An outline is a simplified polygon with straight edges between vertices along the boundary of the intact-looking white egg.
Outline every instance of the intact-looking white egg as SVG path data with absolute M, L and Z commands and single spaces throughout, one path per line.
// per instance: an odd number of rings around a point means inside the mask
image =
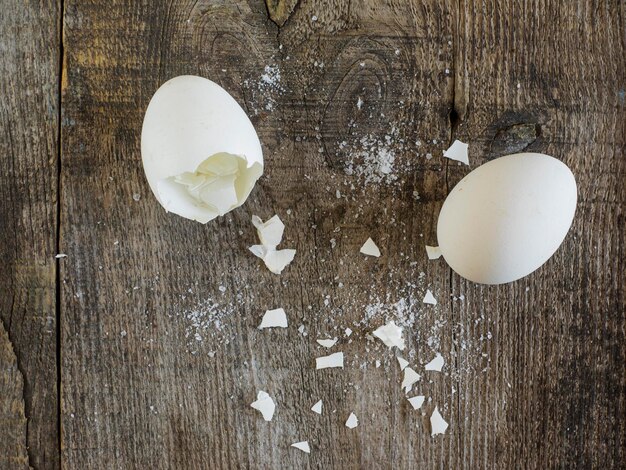
M 572 223 L 577 203 L 577 189 L 573 174 L 565 164 L 550 156 L 536 153 L 520 153 L 495 159 L 473 170 L 458 183 L 445 200 L 438 219 L 437 236 L 442 255 L 453 270 L 466 279 L 482 284 L 498 284 L 510 282 L 526 276 L 540 267 L 554 254 L 564 239 Z
M 252 124 L 246 114 L 236 101 L 220 86 L 205 78 L 194 76 L 179 76 L 168 81 L 159 88 L 151 99 L 144 118 L 141 139 L 141 148 L 144 170 L 150 186 L 157 199 L 166 210 L 190 219 L 205 223 L 243 204 L 263 171 L 263 158 L 260 142 Z

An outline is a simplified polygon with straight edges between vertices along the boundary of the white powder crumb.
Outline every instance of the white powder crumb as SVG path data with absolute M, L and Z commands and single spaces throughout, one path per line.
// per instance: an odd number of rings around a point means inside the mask
M 437 305 L 437 302 L 432 293 L 430 290 L 427 290 L 427 291 L 423 300 L 423 303 L 435 305 Z
M 444 365 L 444 360 L 440 353 L 437 353 L 434 359 L 427 364 L 425 366 L 425 370 L 430 371 L 441 371 Z
M 344 332 L 346 337 L 348 337 L 352 334 L 352 330 L 350 328 L 346 328 Z
M 127 332 L 124 330 L 123 329 L 120 333 L 121 338 L 122 337 L 126 337 L 127 336 Z
M 138 193 L 134 193 L 132 197 L 134 201 L 138 202 L 139 200 L 140 202 L 141 197 L 142 196 Z
M 60 253 L 54 256 L 56 257 L 54 258 L 59 259 L 66 258 L 68 254 Z
M 398 126 L 393 125 L 390 132 L 383 136 L 375 134 L 369 134 L 359 137 L 355 137 L 352 142 L 344 141 L 339 143 L 337 152 L 346 163 L 344 170 L 348 176 L 355 176 L 365 185 L 385 183 L 389 185 L 399 180 L 396 170 L 402 170 L 400 162 L 396 161 L 396 152 L 404 150 L 405 146 L 403 139 L 399 138 L 398 132 Z
M 323 402 L 324 401 L 320 400 L 314 404 L 311 409 L 313 412 L 321 415 L 322 414 Z
M 227 291 L 225 290 L 227 290 L 225 286 L 221 285 L 220 285 L 218 289 L 219 289 L 219 291 L 223 293 Z
M 381 361 L 380 360 L 376 360 L 375 362 L 375 366 L 376 368 L 380 368 L 381 364 Z
M 364 102 L 360 96 L 359 95 L 357 102 L 356 106 L 360 111 L 362 107 Z
M 291 444 L 291 447 L 297 448 L 305 453 L 310 454 L 310 447 L 308 441 L 301 441 L 303 442 L 298 442 Z
M 267 393 L 263 391 L 259 391 L 257 396 L 257 400 L 253 402 L 250 406 L 256 410 L 260 411 L 265 421 L 271 421 L 275 410 L 276 405 L 272 399 Z
M 277 308 L 279 309 L 267 310 L 264 315 L 261 323 L 258 328 L 259 329 L 270 328 L 275 327 L 286 328 L 288 325 L 286 314 L 283 308 Z
M 358 419 L 356 415 L 352 412 L 349 416 L 345 424 L 345 426 L 349 428 L 349 429 L 353 429 L 358 426 Z
M 298 332 L 304 336 L 306 336 L 305 329 L 305 327 L 302 323 L 298 328 Z
M 318 17 L 315 15 L 314 14 L 311 18 L 311 22 L 312 21 L 314 22 L 318 20 Z
M 380 257 L 381 253 L 379 249 L 372 239 L 368 238 L 361 248 L 360 253 L 370 256 L 376 257 Z

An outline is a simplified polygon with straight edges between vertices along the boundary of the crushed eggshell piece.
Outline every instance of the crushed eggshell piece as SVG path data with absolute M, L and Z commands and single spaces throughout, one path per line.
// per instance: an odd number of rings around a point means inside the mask
M 404 339 L 402 337 L 402 327 L 398 326 L 392 321 L 385 325 L 381 326 L 373 332 L 373 336 L 379 338 L 387 347 L 391 348 L 395 346 L 402 351 L 405 347 Z
M 441 371 L 444 364 L 444 359 L 441 355 L 440 353 L 437 353 L 434 359 L 427 364 L 425 366 L 425 370 L 430 371 Z
M 321 415 L 322 413 L 323 402 L 324 401 L 320 400 L 314 404 L 311 409 L 313 412 Z
M 301 441 L 303 442 L 298 442 L 291 444 L 291 448 L 292 447 L 296 448 L 308 454 L 310 454 L 310 447 L 308 441 Z
M 345 424 L 345 426 L 351 429 L 352 429 L 358 426 L 358 419 L 356 415 L 352 412 L 349 416 Z
M 360 250 L 360 253 L 370 256 L 377 257 L 379 257 L 381 254 L 380 250 L 371 238 L 368 238 L 366 242 L 363 245 Z
M 403 358 L 398 356 L 397 359 L 398 362 L 400 366 L 401 370 L 404 370 L 408 365 L 410 363 Z
M 353 331 L 349 328 L 346 328 L 344 334 L 345 332 L 345 336 L 348 337 L 352 334 Z
M 335 368 L 343 368 L 343 352 L 339 352 L 329 355 L 316 358 L 316 369 Z
M 420 380 L 421 376 L 417 373 L 410 367 L 406 367 L 404 370 L 404 377 L 401 386 L 405 391 L 407 393 L 411 391 L 413 384 Z
M 334 339 L 321 339 L 315 340 L 318 342 L 317 343 L 326 348 L 330 348 L 334 346 L 337 342 L 337 338 L 332 338 Z
M 437 301 L 430 290 L 427 290 L 427 291 L 423 300 L 423 303 L 435 305 L 437 305 Z
M 263 222 L 258 216 L 254 215 L 252 217 L 252 223 L 257 230 L 258 237 L 262 245 L 267 246 L 273 246 L 275 247 L 281 243 L 285 226 L 277 214 L 265 222 Z
M 286 328 L 288 325 L 286 314 L 283 308 L 277 308 L 279 309 L 267 310 L 264 315 L 261 324 L 257 327 L 260 329 L 276 327 Z
M 438 407 L 435 408 L 430 418 L 431 428 L 431 437 L 436 435 L 445 433 L 446 429 L 448 428 L 448 424 L 443 418 L 439 412 Z
M 456 139 L 449 148 L 443 152 L 443 156 L 450 159 L 462 162 L 466 165 L 469 165 L 468 150 L 468 144 L 462 142 Z
M 429 260 L 434 260 L 440 258 L 442 255 L 441 251 L 439 247 L 440 246 L 429 246 L 427 245 L 425 246 L 427 254 Z
M 281 274 L 285 267 L 289 265 L 293 260 L 297 251 L 293 249 L 283 249 L 281 250 L 268 250 L 263 260 L 266 266 L 272 273 L 277 274 Z
M 425 400 L 425 396 L 414 396 L 416 397 L 408 398 L 408 400 L 413 408 L 414 409 L 420 409 L 423 404 Z
M 253 408 L 260 411 L 265 421 L 271 421 L 275 410 L 276 405 L 270 396 L 264 391 L 259 391 L 257 395 L 257 400 L 250 405 Z
M 260 245 L 254 245 L 248 248 L 254 255 L 262 259 L 269 270 L 276 274 L 281 274 L 285 267 L 291 263 L 295 256 L 297 250 L 289 249 L 278 250 L 277 247 L 282 240 L 284 229 L 284 225 L 278 216 L 276 215 L 264 223 L 258 216 L 253 215 L 252 222 L 256 228 L 258 237 L 261 243 Z

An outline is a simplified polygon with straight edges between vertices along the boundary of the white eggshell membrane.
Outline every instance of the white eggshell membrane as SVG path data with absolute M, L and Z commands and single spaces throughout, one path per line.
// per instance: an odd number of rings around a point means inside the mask
M 144 118 L 141 141 L 141 148 L 144 170 L 151 189 L 162 206 L 168 211 L 199 222 L 205 223 L 243 204 L 263 171 L 263 158 L 260 142 L 252 124 L 246 114 L 236 101 L 220 86 L 205 78 L 194 76 L 179 76 L 168 81 L 160 87 L 151 99 Z
M 486 284 L 498 284 L 510 282 L 521 278 L 536 270 L 554 254 L 564 239 L 572 223 L 577 203 L 577 189 L 574 176 L 567 166 L 558 160 L 547 155 L 535 153 L 520 153 L 499 158 L 476 168 L 460 181 L 445 200 L 438 219 L 437 236 L 442 255 L 451 268 L 464 278 L 474 282 Z

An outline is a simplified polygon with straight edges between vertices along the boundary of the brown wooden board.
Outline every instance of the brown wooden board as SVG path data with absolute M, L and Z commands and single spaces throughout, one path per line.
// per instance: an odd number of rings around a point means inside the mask
M 24 427 L 19 398 L 23 374 L 30 466 L 55 469 L 57 445 L 65 468 L 620 468 L 626 458 L 626 343 L 624 251 L 626 117 L 625 6 L 618 0 L 592 2 L 502 1 L 197 1 L 143 2 L 63 0 L 63 50 L 56 20 L 32 6 L 14 10 L 31 12 L 30 33 L 14 32 L 10 15 L 0 17 L 3 41 L 24 52 L 0 57 L 3 75 L 3 148 L 6 161 L 20 162 L 2 168 L 4 257 L 2 318 L 17 359 L 2 354 L 0 407 L 11 425 L 0 432 L 12 455 L 24 462 Z M 424 244 L 436 245 L 436 217 L 448 192 L 469 170 L 495 157 L 523 150 L 546 152 L 569 164 L 577 179 L 580 198 L 574 225 L 558 253 L 535 274 L 499 288 L 474 285 L 454 274 L 442 260 L 427 261 Z M 185 73 L 209 77 L 230 92 L 251 117 L 264 147 L 265 173 L 244 206 L 204 226 L 164 212 L 150 192 L 141 165 L 140 136 L 143 115 L 153 93 L 166 80 Z M 283 247 L 297 249 L 296 260 L 277 277 L 246 249 L 258 241 L 250 219 L 254 213 L 266 219 L 277 213 L 287 225 Z M 428 397 L 422 410 L 413 410 L 400 389 L 402 377 L 395 355 L 370 333 L 391 318 L 404 326 L 407 349 L 401 354 L 423 377 L 413 392 Z M 288 312 L 289 329 L 257 330 L 263 311 L 281 306 Z M 456 137 L 470 144 L 470 168 L 442 158 L 442 153 Z M 269 424 L 249 406 L 261 389 L 277 400 L 277 412 Z M 60 159 L 59 251 L 66 253 L 55 284 L 57 155 Z M 343 350 L 345 369 L 315 371 L 315 357 Z M 431 437 L 428 417 L 436 405 L 450 425 L 445 436 Z M 371 236 L 383 252 L 379 259 L 362 256 L 358 248 Z M 442 373 L 423 371 L 437 351 L 447 360 Z M 62 82 L 61 155 L 57 153 L 58 82 Z M 42 336 L 42 310 L 51 318 L 52 336 Z M 337 336 L 340 342 L 329 351 L 314 340 Z M 289 446 L 302 439 L 311 442 L 310 456 Z M 61 386 L 60 437 L 57 432 L 56 385 Z M 360 425 L 352 431 L 343 425 L 353 411 Z M 435 294 L 437 306 L 422 304 L 427 288 Z M 38 387 L 47 387 L 46 401 L 31 399 Z M 325 402 L 321 417 L 309 410 L 319 398 Z M 56 377 L 56 342 L 60 345 L 60 385 Z M 49 116 L 38 108 L 46 96 L 52 104 Z M 63 76 L 58 76 L 60 52 L 64 55 Z M 40 84 L 33 99 L 27 83 Z M 27 340 L 39 334 L 46 340 L 35 344 Z
M 57 197 L 59 104 L 60 6 L 58 1 L 7 1 L 2 2 L 0 17 L 0 256 L 0 330 L 4 332 L 0 341 L 2 361 L 0 395 L 0 468 L 20 468 L 29 464 L 35 468 L 58 468 L 59 462 L 56 290 Z

